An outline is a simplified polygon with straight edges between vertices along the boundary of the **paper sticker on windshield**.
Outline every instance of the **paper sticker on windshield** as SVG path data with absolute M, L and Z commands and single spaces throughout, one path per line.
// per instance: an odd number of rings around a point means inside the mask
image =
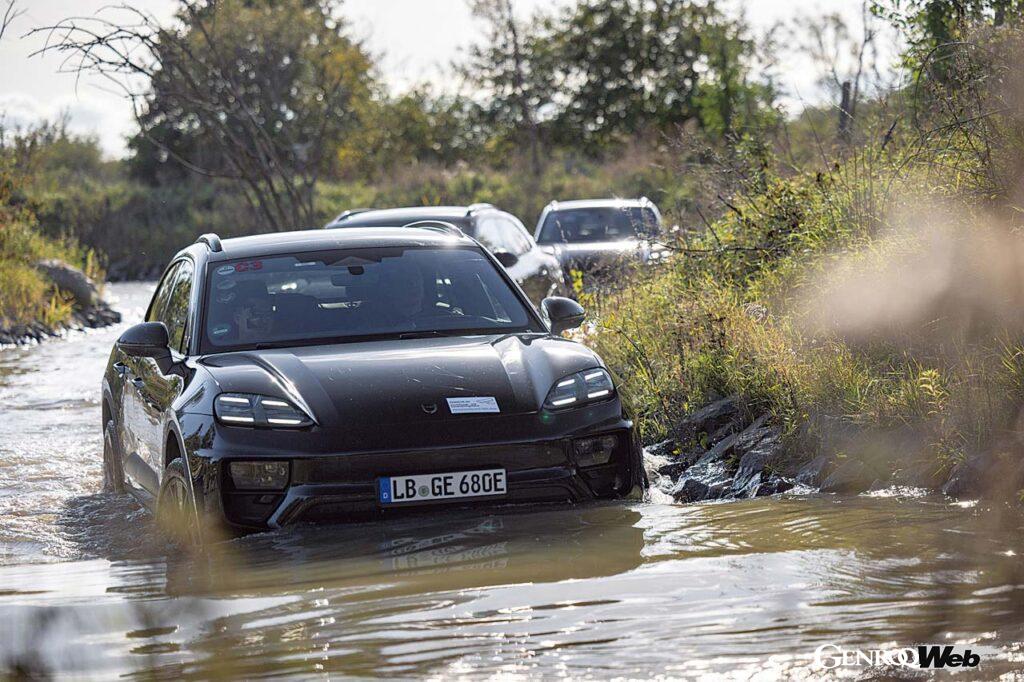
M 498 405 L 495 398 L 490 396 L 481 396 L 477 397 L 468 397 L 446 398 L 451 414 L 480 413 L 496 413 L 500 412 Z
M 234 265 L 224 265 L 217 269 L 217 275 L 223 275 L 232 274 L 235 270 Z

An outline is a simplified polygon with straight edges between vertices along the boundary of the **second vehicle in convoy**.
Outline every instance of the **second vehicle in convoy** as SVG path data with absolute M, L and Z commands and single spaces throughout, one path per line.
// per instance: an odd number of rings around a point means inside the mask
M 443 221 L 454 225 L 491 251 L 536 306 L 548 295 L 570 295 L 557 256 L 539 248 L 521 222 L 513 215 L 488 204 L 481 203 L 467 206 L 442 206 L 377 209 L 357 209 L 345 211 L 324 227 L 331 228 L 367 227 L 404 225 L 422 221 Z

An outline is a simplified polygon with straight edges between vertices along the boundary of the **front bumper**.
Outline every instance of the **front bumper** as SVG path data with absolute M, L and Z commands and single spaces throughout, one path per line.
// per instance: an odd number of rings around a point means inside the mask
M 565 434 L 546 433 L 533 440 L 499 440 L 449 448 L 436 443 L 429 447 L 351 452 L 318 452 L 296 455 L 293 450 L 266 448 L 258 450 L 226 446 L 200 448 L 189 455 L 198 508 L 232 526 L 244 528 L 275 528 L 299 522 L 329 522 L 370 519 L 435 510 L 439 506 L 458 508 L 518 504 L 570 503 L 625 497 L 642 489 L 644 479 L 640 451 L 632 423 L 619 413 L 585 428 L 573 428 Z M 415 504 L 382 506 L 377 499 L 378 477 L 454 472 L 502 467 L 507 471 L 508 491 L 505 496 L 431 501 Z M 228 461 L 260 457 L 290 461 L 290 481 L 285 490 L 261 492 L 235 490 L 228 473 Z M 573 452 L 573 439 L 609 433 L 618 435 L 618 443 L 609 463 L 591 467 L 577 467 Z M 213 446 L 219 438 L 201 439 Z M 207 429 L 224 430 L 211 422 Z

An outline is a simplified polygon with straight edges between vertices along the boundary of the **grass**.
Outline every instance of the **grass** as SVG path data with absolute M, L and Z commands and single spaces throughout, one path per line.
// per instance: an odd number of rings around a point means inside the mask
M 1012 201 L 1014 178 L 1001 177 L 976 150 L 982 146 L 960 129 L 956 135 L 930 140 L 897 131 L 895 141 L 878 137 L 838 157 L 824 169 L 785 174 L 771 158 L 730 197 L 724 215 L 702 227 L 671 236 L 676 255 L 658 267 L 635 270 L 619 293 L 587 299 L 595 329 L 588 339 L 613 370 L 635 410 L 644 441 L 653 442 L 672 436 L 683 415 L 716 397 L 738 393 L 750 417 L 767 412 L 784 430 L 792 464 L 825 450 L 843 457 L 881 457 L 889 470 L 919 465 L 937 477 L 965 458 L 985 452 L 1015 452 L 1017 429 L 1024 411 L 1024 323 L 1012 310 L 1024 302 L 1015 300 L 1016 273 L 1024 262 L 1024 243 Z M 1018 138 L 1005 138 L 1004 147 L 1022 150 Z M 984 148 L 1001 148 L 990 138 Z

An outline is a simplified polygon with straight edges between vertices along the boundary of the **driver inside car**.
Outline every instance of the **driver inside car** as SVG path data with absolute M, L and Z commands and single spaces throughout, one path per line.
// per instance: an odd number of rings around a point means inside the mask
M 383 267 L 381 274 L 381 283 L 385 308 L 382 312 L 389 317 L 395 328 L 416 329 L 423 320 L 433 312 L 426 308 L 426 301 L 423 271 L 419 264 L 410 263 L 400 270 L 395 267 Z
M 273 316 L 274 311 L 268 294 L 253 293 L 244 297 L 233 313 L 233 318 L 238 342 L 243 343 L 255 342 L 273 336 L 274 321 Z
M 215 324 L 211 334 L 221 342 L 249 343 L 269 338 L 273 335 L 274 321 L 274 309 L 265 285 L 257 280 L 237 281 L 229 281 L 221 284 L 217 293 L 217 300 L 225 314 L 220 318 L 228 320 L 228 324 Z

